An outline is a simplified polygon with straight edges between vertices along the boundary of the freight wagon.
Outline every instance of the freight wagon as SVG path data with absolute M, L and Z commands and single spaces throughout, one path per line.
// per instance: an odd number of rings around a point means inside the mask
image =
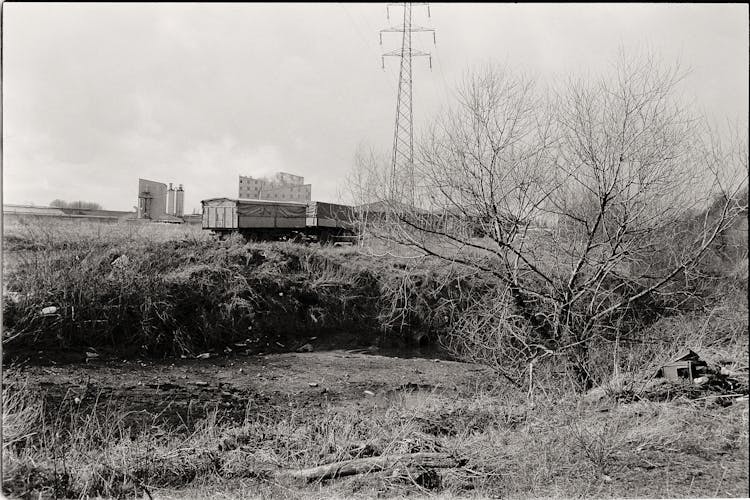
M 239 233 L 249 240 L 286 240 L 330 242 L 350 239 L 355 236 L 352 207 L 322 202 L 310 202 L 306 203 L 260 200 L 213 198 L 202 201 L 202 229 L 213 231 L 223 237 L 232 233 Z

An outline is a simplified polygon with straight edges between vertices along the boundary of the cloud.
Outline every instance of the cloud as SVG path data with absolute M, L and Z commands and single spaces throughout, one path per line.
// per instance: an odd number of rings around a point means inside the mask
M 399 22 L 395 9 L 389 22 L 382 5 L 358 4 L 33 4 L 11 3 L 4 6 L 3 52 L 4 192 L 6 200 L 92 199 L 111 209 L 131 209 L 138 177 L 185 184 L 187 207 L 205 197 L 237 194 L 237 174 L 260 175 L 278 169 L 302 175 L 313 184 L 313 197 L 336 202 L 336 188 L 350 168 L 357 144 L 363 140 L 386 152 L 391 146 L 399 65 L 390 57 L 386 70 L 380 70 L 380 53 L 398 47 L 397 37 L 386 38 L 379 47 L 377 30 Z M 451 95 L 450 88 L 469 66 L 489 61 L 507 61 L 512 69 L 527 69 L 546 78 L 590 68 L 596 73 L 623 43 L 628 47 L 642 39 L 669 58 L 682 55 L 694 70 L 686 90 L 718 117 L 732 113 L 747 117 L 747 7 L 700 5 L 597 5 L 439 4 L 432 7 L 432 20 L 415 8 L 415 22 L 438 28 L 436 48 L 428 35 L 415 37 L 415 47 L 434 53 L 432 73 L 423 59 L 414 61 L 414 102 L 416 133 Z

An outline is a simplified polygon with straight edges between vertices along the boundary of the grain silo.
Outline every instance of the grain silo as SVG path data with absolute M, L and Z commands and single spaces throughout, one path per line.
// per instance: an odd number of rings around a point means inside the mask
M 174 215 L 181 218 L 184 214 L 184 191 L 181 183 L 176 190 L 176 205 Z
M 169 187 L 167 193 L 167 208 L 166 213 L 170 215 L 175 215 L 175 191 L 173 187 L 172 183 L 169 183 Z

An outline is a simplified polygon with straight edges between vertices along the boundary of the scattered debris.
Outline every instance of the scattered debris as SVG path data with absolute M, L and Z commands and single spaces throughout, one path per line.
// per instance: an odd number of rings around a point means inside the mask
M 297 349 L 297 352 L 312 352 L 314 349 L 312 345 L 308 343 L 307 343 Z
M 676 399 L 699 400 L 726 406 L 748 395 L 748 380 L 746 375 L 721 367 L 717 364 L 708 363 L 692 350 L 687 349 L 671 360 L 660 367 L 657 371 L 632 373 L 613 378 L 612 380 L 588 391 L 582 398 L 589 403 L 596 403 L 608 397 L 624 403 L 640 400 L 657 401 L 671 401 Z
M 127 267 L 130 262 L 130 260 L 128 256 L 124 254 L 114 259 L 111 263 L 112 267 L 121 269 Z
M 317 387 L 319 383 L 311 382 L 307 384 L 311 387 Z
M 657 377 L 662 377 L 674 381 L 678 381 L 682 379 L 693 380 L 698 378 L 698 368 L 706 366 L 706 362 L 702 360 L 698 354 L 691 350 L 687 349 L 679 354 L 673 359 L 662 366 L 657 373 Z
M 203 381 L 195 381 L 194 384 L 198 386 L 208 386 L 209 384 L 207 382 Z
M 40 316 L 48 316 L 56 314 L 58 309 L 54 306 L 49 306 L 42 309 L 40 314 L 42 315 Z
M 211 354 L 209 353 L 203 353 L 196 356 L 197 359 L 209 359 L 211 356 Z
M 697 385 L 702 385 L 708 382 L 709 381 L 709 377 L 707 376 L 703 376 L 693 379 L 693 383 Z
M 373 392 L 368 390 L 364 390 L 363 393 L 368 396 L 375 396 L 375 393 Z

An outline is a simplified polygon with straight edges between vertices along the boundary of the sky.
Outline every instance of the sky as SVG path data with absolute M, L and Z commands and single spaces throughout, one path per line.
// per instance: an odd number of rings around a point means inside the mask
M 357 147 L 371 147 L 389 156 L 395 120 L 399 58 L 386 56 L 384 70 L 380 54 L 400 48 L 399 34 L 384 33 L 381 47 L 378 31 L 401 23 L 402 9 L 382 3 L 291 3 L 8 3 L 2 5 L 3 203 L 47 205 L 53 199 L 93 201 L 110 210 L 132 210 L 137 201 L 138 177 L 185 186 L 185 213 L 200 209 L 200 199 L 237 196 L 239 175 L 262 176 L 279 170 L 304 176 L 316 201 L 345 202 L 344 176 L 351 170 Z M 679 61 L 689 72 L 681 90 L 710 120 L 748 120 L 748 4 L 507 4 L 431 3 L 429 19 L 425 5 L 413 5 L 413 24 L 436 29 L 436 45 L 428 33 L 414 33 L 413 48 L 432 53 L 432 70 L 424 56 L 413 60 L 415 136 L 451 100 L 457 83 L 472 68 L 494 62 L 547 82 L 582 73 L 596 74 L 609 68 L 620 49 L 630 54 L 649 49 L 667 62 Z

